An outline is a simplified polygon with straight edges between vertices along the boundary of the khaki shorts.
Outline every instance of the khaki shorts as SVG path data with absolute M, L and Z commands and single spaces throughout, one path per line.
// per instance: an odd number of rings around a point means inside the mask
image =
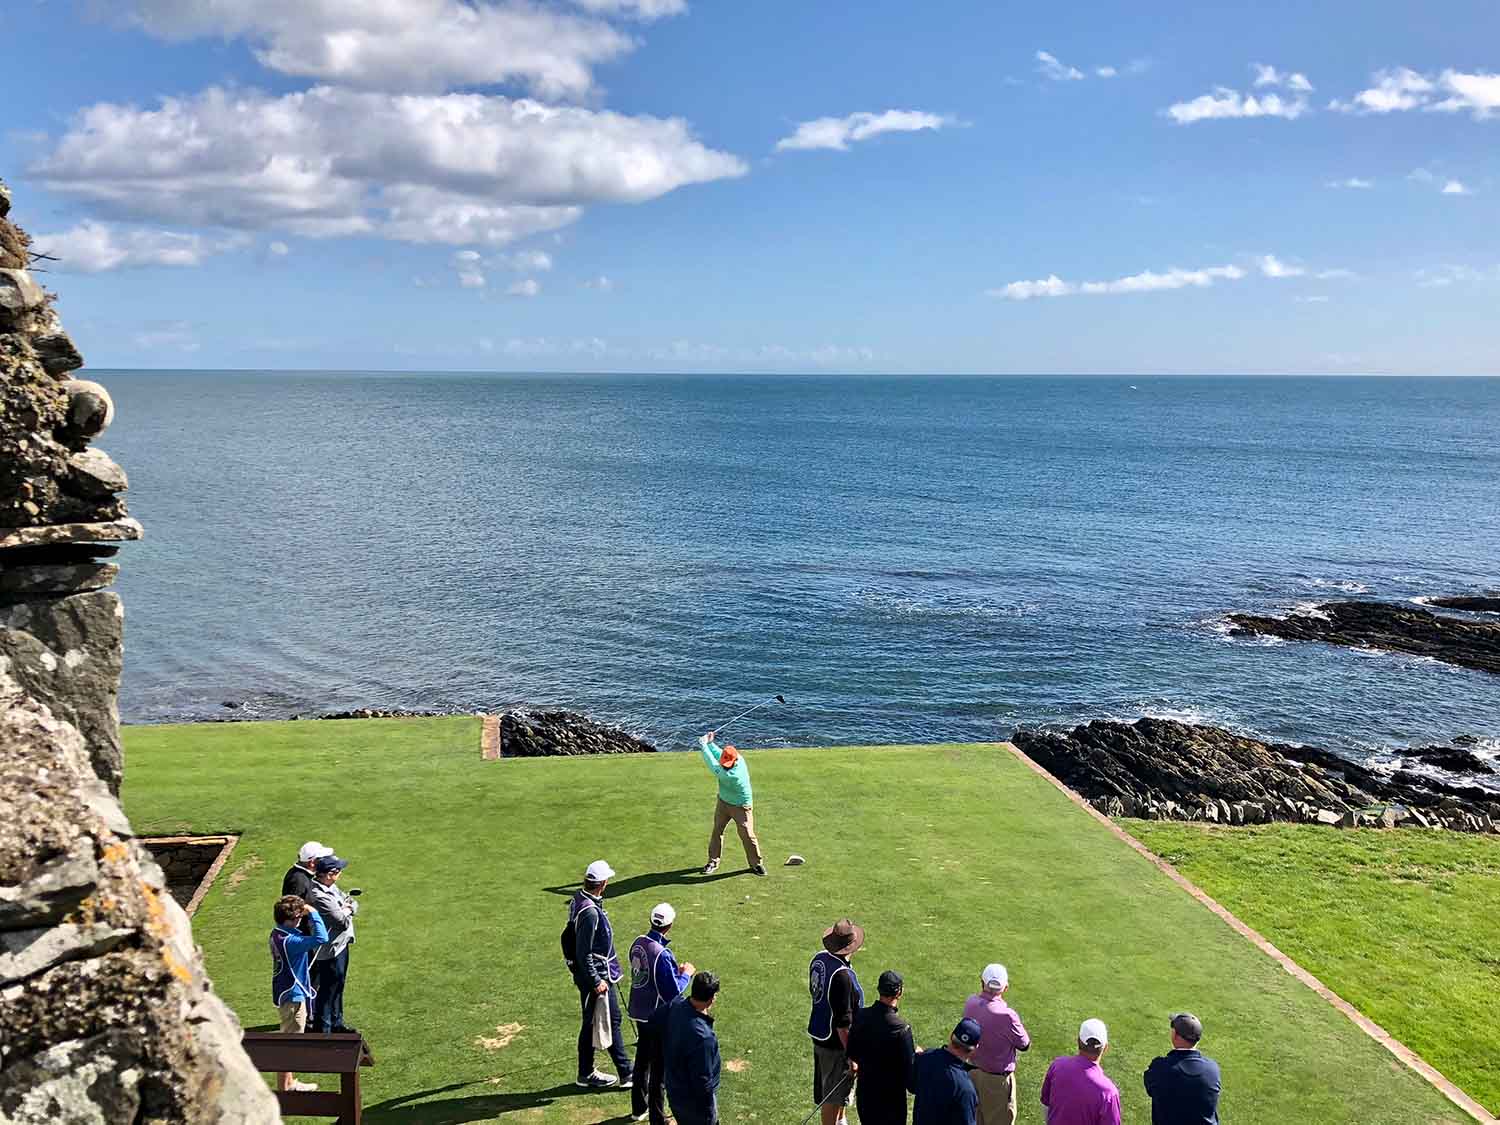
M 278 1005 L 278 1010 L 280 1022 L 280 1031 L 284 1033 L 297 1032 L 304 1032 L 306 1028 L 307 1010 L 307 1002 L 299 1000 L 294 1002 L 285 1002 Z
M 847 1055 L 842 1047 L 827 1046 L 814 1041 L 814 1060 L 813 1100 L 815 1104 L 836 1104 L 851 1105 L 853 1101 L 854 1082 L 848 1072 Z

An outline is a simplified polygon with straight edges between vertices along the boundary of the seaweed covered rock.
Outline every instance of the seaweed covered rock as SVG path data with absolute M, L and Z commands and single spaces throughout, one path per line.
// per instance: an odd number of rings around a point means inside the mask
M 656 747 L 613 727 L 598 723 L 580 714 L 566 711 L 532 712 L 516 711 L 503 714 L 500 727 L 501 752 L 504 757 L 535 756 L 560 756 L 656 752 Z

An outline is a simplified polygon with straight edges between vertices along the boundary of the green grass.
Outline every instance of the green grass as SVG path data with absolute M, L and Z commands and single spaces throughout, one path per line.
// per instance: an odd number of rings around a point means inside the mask
M 1125 821 L 1128 830 L 1344 998 L 1424 1058 L 1491 1111 L 1500 1114 L 1500 1035 L 1494 1023 L 1500 1000 L 1500 955 L 1496 949 L 1500 908 L 1500 838 L 1415 829 L 1331 831 L 1319 826 L 1281 825 L 1231 829 L 1161 822 Z
M 1122 1090 L 1126 1121 L 1143 1125 L 1151 1117 L 1139 1075 L 1164 1047 L 1167 1015 L 1186 1007 L 1202 1016 L 1225 1075 L 1224 1118 L 1238 1125 L 1302 1122 L 1404 1125 L 1465 1120 L 1427 1085 L 1002 749 L 962 746 L 751 752 L 758 830 L 772 867 L 769 879 L 739 873 L 738 840 L 726 839 L 727 877 L 700 878 L 714 786 L 693 755 L 480 762 L 474 719 L 127 728 L 126 806 L 140 832 L 239 831 L 244 838 L 194 921 L 217 986 L 249 1027 L 272 1022 L 266 937 L 282 874 L 303 839 L 321 838 L 351 860 L 346 883 L 366 888 L 349 983 L 348 1016 L 373 1042 L 379 1065 L 366 1073 L 367 1121 L 421 1125 L 498 1120 L 585 1123 L 622 1118 L 628 1094 L 580 1094 L 572 1085 L 577 1000 L 556 948 L 568 892 L 587 861 L 604 856 L 620 871 L 609 904 L 623 947 L 661 899 L 676 904 L 678 954 L 722 975 L 718 1027 L 724 1058 L 744 1067 L 724 1076 L 720 1102 L 726 1122 L 797 1122 L 811 1108 L 805 972 L 824 927 L 845 913 L 866 925 L 868 945 L 854 960 L 865 982 L 894 966 L 909 982 L 905 1010 L 924 1045 L 942 1042 L 988 960 L 1011 967 L 1012 999 L 1036 1040 L 1019 1069 L 1021 1121 L 1042 1121 L 1036 1093 L 1049 1058 L 1070 1050 L 1081 1018 L 1104 1017 L 1115 1041 L 1105 1065 Z M 489 1050 L 477 1041 L 512 1023 L 521 1027 L 507 1047 Z M 792 851 L 808 858 L 803 868 L 776 866 Z

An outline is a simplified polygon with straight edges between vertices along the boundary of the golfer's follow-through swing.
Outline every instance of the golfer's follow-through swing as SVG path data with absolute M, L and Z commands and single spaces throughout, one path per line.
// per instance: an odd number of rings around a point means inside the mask
M 748 766 L 743 755 L 731 743 L 720 747 L 716 741 L 717 733 L 771 702 L 785 703 L 784 697 L 778 694 L 759 703 L 720 724 L 699 738 L 699 748 L 707 766 L 717 779 L 718 790 L 704 874 L 711 875 L 720 867 L 723 835 L 730 821 L 735 822 L 751 872 L 763 877 L 767 872 L 754 830 L 753 801 Z

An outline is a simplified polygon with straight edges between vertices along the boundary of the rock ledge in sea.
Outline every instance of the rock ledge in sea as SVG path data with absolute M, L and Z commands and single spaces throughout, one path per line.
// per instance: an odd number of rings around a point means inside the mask
M 657 752 L 656 747 L 616 728 L 596 722 L 580 714 L 566 711 L 510 711 L 502 716 L 500 725 L 501 757 L 569 756 Z
M 1426 604 L 1434 607 L 1467 611 L 1488 612 L 1500 612 L 1500 592 L 1493 592 L 1481 595 L 1460 595 L 1436 597 L 1427 600 Z
M 1196 726 L 1169 720 L 1143 718 L 1131 724 L 1099 719 L 1066 732 L 1019 728 L 1010 740 L 1027 755 L 1107 815 L 1234 824 L 1294 821 L 1346 826 L 1407 824 L 1475 832 L 1500 832 L 1500 795 L 1474 786 L 1449 785 L 1405 770 L 1388 777 L 1321 749 L 1264 742 L 1209 726 Z M 1360 811 L 1385 805 L 1379 815 Z
M 1355 647 L 1380 649 L 1430 657 L 1444 662 L 1500 675 L 1500 624 L 1437 615 L 1415 606 L 1374 602 L 1346 601 L 1325 603 L 1310 611 L 1279 618 L 1236 613 L 1228 616 L 1234 626 L 1233 635 L 1269 635 L 1289 640 L 1319 641 Z

